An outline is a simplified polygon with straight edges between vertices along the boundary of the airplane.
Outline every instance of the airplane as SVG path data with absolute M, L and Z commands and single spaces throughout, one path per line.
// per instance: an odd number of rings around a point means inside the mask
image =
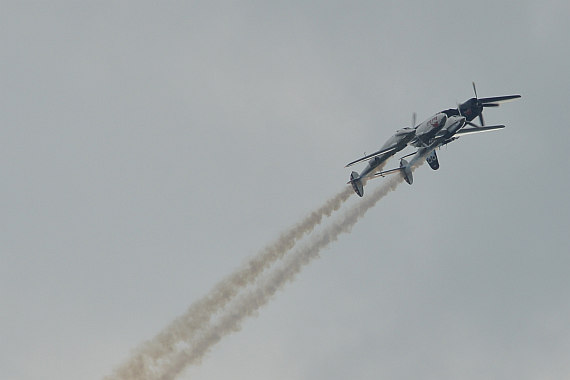
M 400 172 L 403 176 L 405 181 L 411 185 L 413 181 L 412 171 L 424 157 L 433 170 L 439 169 L 439 164 L 435 149 L 456 140 L 460 137 L 466 135 L 497 130 L 505 128 L 504 125 L 485 126 L 482 114 L 483 109 L 489 107 L 497 107 L 501 104 L 507 102 L 512 101 L 521 97 L 520 95 L 513 95 L 485 98 L 478 98 L 474 81 L 473 83 L 474 97 L 461 104 L 455 109 L 449 109 L 441 112 L 448 116 L 447 122 L 429 141 L 423 140 L 412 140 L 411 144 L 419 148 L 417 152 L 405 156 L 400 159 L 400 167 L 395 169 L 380 172 L 373 174 L 376 177 Z M 478 116 L 482 126 L 480 126 L 471 122 Z M 403 158 L 413 155 L 413 158 L 408 162 Z M 471 127 L 464 127 L 469 124 Z

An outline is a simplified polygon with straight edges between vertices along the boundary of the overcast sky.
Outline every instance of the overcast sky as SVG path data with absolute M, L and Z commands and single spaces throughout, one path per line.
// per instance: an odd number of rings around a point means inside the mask
M 126 359 L 133 348 L 156 333 L 279 234 L 344 187 L 350 172 L 344 164 L 379 148 L 396 129 L 409 125 L 413 111 L 420 121 L 473 96 L 471 82 L 476 81 L 479 97 L 522 94 L 522 100 L 484 111 L 486 124 L 506 124 L 506 130 L 464 137 L 438 152 L 441 168 L 433 172 L 426 164 L 415 172 L 413 186 L 403 184 L 371 210 L 353 230 L 327 249 L 237 333 L 218 343 L 199 366 L 190 367 L 181 379 L 458 379 L 558 379 L 570 377 L 570 275 L 568 124 L 570 48 L 570 2 L 547 1 L 338 2 L 334 1 L 244 2 L 154 2 L 0 1 L 0 378 L 5 379 L 101 379 Z

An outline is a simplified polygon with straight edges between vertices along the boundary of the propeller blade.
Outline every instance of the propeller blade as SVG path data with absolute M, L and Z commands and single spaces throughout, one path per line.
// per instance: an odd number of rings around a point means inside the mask
M 498 103 L 484 103 L 483 102 L 482 107 L 499 107 L 500 104 Z
M 412 123 L 411 127 L 414 128 L 415 128 L 416 122 L 416 113 L 414 112 L 412 116 Z
M 474 81 L 473 80 L 472 84 L 475 95 L 475 98 L 478 98 L 476 88 Z
M 481 124 L 481 126 L 485 126 L 484 121 L 482 114 L 482 111 L 479 115 L 479 119 Z

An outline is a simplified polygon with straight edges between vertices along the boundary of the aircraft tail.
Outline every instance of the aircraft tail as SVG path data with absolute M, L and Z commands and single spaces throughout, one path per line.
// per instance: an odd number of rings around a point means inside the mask
M 429 155 L 427 155 L 426 160 L 430 167 L 434 170 L 438 170 L 440 166 L 438 160 L 435 149 L 431 151 Z
M 408 184 L 412 185 L 413 181 L 413 178 L 411 166 L 409 164 L 405 159 L 401 159 L 400 164 L 400 169 L 405 180 Z
M 351 184 L 355 192 L 358 196 L 363 197 L 364 192 L 363 189 L 363 185 L 362 181 L 359 177 L 359 175 L 357 172 L 353 171 L 351 174 L 349 183 Z

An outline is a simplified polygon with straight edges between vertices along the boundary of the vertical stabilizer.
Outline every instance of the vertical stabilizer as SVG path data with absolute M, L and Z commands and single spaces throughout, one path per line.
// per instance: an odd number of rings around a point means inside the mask
M 407 183 L 411 185 L 413 182 L 413 177 L 412 173 L 411 166 L 405 159 L 401 159 L 400 164 L 400 169 L 404 178 Z
M 364 192 L 363 190 L 363 186 L 362 181 L 359 177 L 359 175 L 357 172 L 353 171 L 351 174 L 349 183 L 351 184 L 354 190 L 358 196 L 362 197 Z
M 435 149 L 428 155 L 427 154 L 426 160 L 430 167 L 434 170 L 440 169 L 439 168 L 440 166 L 438 160 Z

